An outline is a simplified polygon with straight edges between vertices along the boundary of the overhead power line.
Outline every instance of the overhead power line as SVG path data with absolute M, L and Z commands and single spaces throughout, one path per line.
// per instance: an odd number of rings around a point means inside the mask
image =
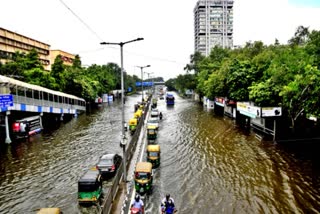
M 83 25 L 86 25 L 84 26 L 100 40 L 98 41 L 103 41 L 103 40 L 91 27 L 87 24 L 72 10 L 71 9 L 63 0 L 58 0 L 75 16 Z

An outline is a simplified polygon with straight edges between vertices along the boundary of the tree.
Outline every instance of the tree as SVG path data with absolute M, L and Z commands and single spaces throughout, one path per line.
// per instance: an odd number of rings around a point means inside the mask
M 308 65 L 303 69 L 306 71 L 301 74 L 296 74 L 293 80 L 288 85 L 284 86 L 280 94 L 284 100 L 284 107 L 288 108 L 289 115 L 291 119 L 292 127 L 295 127 L 295 121 L 303 114 L 310 114 L 320 118 L 319 102 L 320 90 L 319 81 L 320 83 L 320 70 L 313 66 Z
M 26 82 L 48 88 L 54 88 L 58 87 L 55 79 L 46 71 L 44 71 L 39 68 L 34 68 L 24 72 L 25 80 Z
M 61 55 L 58 55 L 55 59 L 53 64 L 51 68 L 51 72 L 50 73 L 53 78 L 55 78 L 56 82 L 58 83 L 55 88 L 52 89 L 60 91 L 65 91 L 66 85 L 67 84 L 64 76 L 66 72 L 65 72 L 66 67 L 64 66 L 63 61 Z
M 172 78 L 168 80 L 165 82 L 165 84 L 167 87 L 169 91 L 171 91 L 176 90 L 175 85 L 176 78 Z
M 184 69 L 187 73 L 193 71 L 196 76 L 200 70 L 199 65 L 199 63 L 206 57 L 204 56 L 199 52 L 196 52 L 190 56 L 190 64 L 187 64 Z
M 320 69 L 320 31 L 317 31 L 313 30 L 309 35 L 309 39 L 307 43 L 306 48 L 307 53 L 314 57 L 315 61 L 315 65 Z
M 2 75 L 6 75 L 12 77 L 19 78 L 19 79 L 24 81 L 24 71 L 29 70 L 34 68 L 38 68 L 42 70 L 43 70 L 43 66 L 39 58 L 37 51 L 33 48 L 30 52 L 26 54 L 27 53 L 15 52 L 12 56 L 11 61 L 10 61 L 3 65 L 0 71 Z
M 291 38 L 288 42 L 289 44 L 293 46 L 296 45 L 304 45 L 306 42 L 310 33 L 309 34 L 309 30 L 308 27 L 300 26 L 299 26 L 296 31 L 294 37 Z
M 228 88 L 227 96 L 231 99 L 244 101 L 249 99 L 249 94 L 248 87 L 253 83 L 254 79 L 254 72 L 251 68 L 251 65 L 249 61 L 240 61 L 235 59 L 230 63 L 229 67 L 230 65 L 226 78 L 226 82 L 225 82 Z
M 78 55 L 76 55 L 74 60 L 73 61 L 72 67 L 75 68 L 81 68 L 81 63 L 80 56 Z

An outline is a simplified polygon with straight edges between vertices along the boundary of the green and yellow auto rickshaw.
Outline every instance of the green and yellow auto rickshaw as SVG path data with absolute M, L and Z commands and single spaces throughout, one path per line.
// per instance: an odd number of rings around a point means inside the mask
M 139 109 L 134 113 L 134 118 L 135 118 L 139 121 L 143 114 L 143 111 Z
M 157 108 L 157 98 L 153 98 L 152 100 L 152 104 L 151 108 Z
M 139 162 L 136 164 L 134 176 L 135 182 L 135 186 L 136 192 L 137 192 L 142 195 L 142 194 L 147 193 L 151 193 L 152 191 L 153 174 L 152 171 L 152 164 L 148 162 Z
M 157 137 L 157 127 L 153 125 L 148 125 L 147 128 L 147 139 L 149 143 L 151 143 L 155 141 Z
M 153 167 L 154 168 L 158 167 L 160 164 L 160 145 L 148 145 L 147 148 L 147 161 L 151 163 Z
M 133 118 L 129 120 L 129 128 L 131 135 L 133 135 L 135 131 L 137 126 L 138 120 L 137 118 Z
M 93 168 L 89 170 L 79 179 L 78 184 L 78 202 L 81 203 L 98 203 L 100 198 L 102 197 L 102 180 L 99 171 Z

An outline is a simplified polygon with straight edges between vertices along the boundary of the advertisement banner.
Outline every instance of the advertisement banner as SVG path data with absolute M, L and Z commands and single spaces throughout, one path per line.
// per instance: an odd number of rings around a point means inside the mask
M 215 100 L 216 105 L 223 107 L 225 106 L 225 103 L 224 98 L 216 97 Z
M 268 117 L 281 116 L 282 114 L 282 108 L 280 107 L 262 107 L 262 117 Z
M 239 110 L 241 114 L 245 115 L 252 118 L 261 117 L 261 107 L 253 106 L 248 103 L 241 102 L 237 102 L 237 110 Z

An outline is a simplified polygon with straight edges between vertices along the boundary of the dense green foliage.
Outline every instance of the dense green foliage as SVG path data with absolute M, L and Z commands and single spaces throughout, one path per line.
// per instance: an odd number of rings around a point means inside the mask
M 10 62 L 4 64 L 0 64 L 0 74 L 33 84 L 39 85 L 51 89 L 64 92 L 70 94 L 86 99 L 88 101 L 93 100 L 97 97 L 112 90 L 121 88 L 121 69 L 116 63 L 109 63 L 106 65 L 92 65 L 87 68 L 82 68 L 81 63 L 80 56 L 76 55 L 75 59 L 72 66 L 64 66 L 61 56 L 57 56 L 51 67 L 51 71 L 45 71 L 41 63 L 38 58 L 38 54 L 35 50 L 31 50 L 28 54 L 24 54 L 18 52 L 14 54 Z M 130 86 L 134 92 L 136 89 L 135 83 L 140 79 L 136 76 L 125 75 L 125 90 Z
M 196 90 L 201 95 L 206 96 L 212 99 L 217 96 L 222 97 L 226 97 L 240 101 L 252 101 L 259 106 L 282 106 L 284 113 L 292 120 L 292 127 L 299 116 L 311 115 L 320 118 L 320 31 L 315 31 L 309 32 L 307 27 L 299 26 L 293 38 L 289 40 L 288 45 L 280 45 L 276 39 L 275 44 L 268 46 L 259 41 L 251 43 L 247 43 L 243 48 L 232 49 L 224 49 L 217 47 L 213 48 L 209 56 L 205 57 L 198 53 L 191 56 L 191 61 L 185 68 L 187 74 L 183 75 L 179 75 L 176 79 L 170 80 L 173 85 L 176 89 L 182 90 L 191 88 Z

